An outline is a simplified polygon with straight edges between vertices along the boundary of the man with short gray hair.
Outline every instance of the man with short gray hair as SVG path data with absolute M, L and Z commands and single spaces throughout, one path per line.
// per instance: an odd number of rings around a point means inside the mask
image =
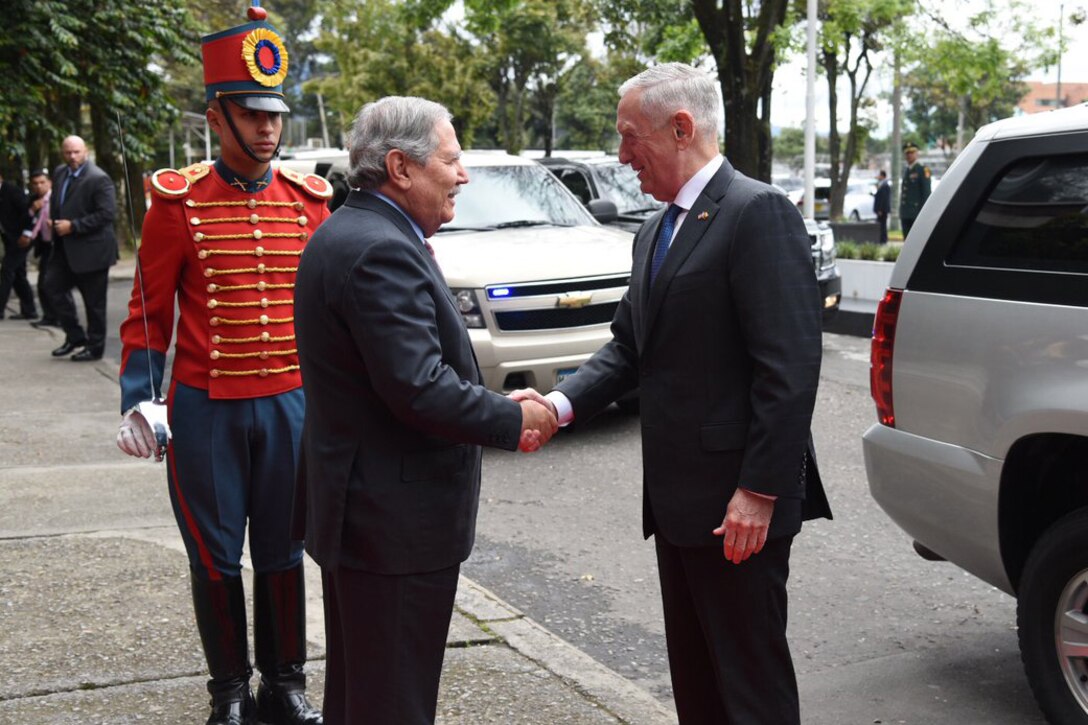
M 441 667 L 460 566 L 472 549 L 480 485 L 482 445 L 533 451 L 556 432 L 556 420 L 538 401 L 515 401 L 484 388 L 464 323 L 426 240 L 453 218 L 458 187 L 469 182 L 448 110 L 422 98 L 388 97 L 362 107 L 350 142 L 350 183 L 356 188 L 311 239 L 300 261 L 295 293 L 295 320 L 307 404 L 295 511 L 296 526 L 304 522 L 306 549 L 322 568 L 327 652 L 324 716 L 326 724 L 417 725 L 434 722 Z
M 612 322 L 613 339 L 547 396 L 562 423 L 589 418 L 636 387 L 640 390 L 643 461 L 643 532 L 655 538 L 673 690 L 680 724 L 792 725 L 799 722 L 797 686 L 785 634 L 790 546 L 804 519 L 831 515 L 815 464 L 810 428 L 821 359 L 821 303 L 802 217 L 783 194 L 734 170 L 718 149 L 719 100 L 713 80 L 687 64 L 671 63 L 651 68 L 621 85 L 616 127 L 621 139 L 618 158 L 637 172 L 643 191 L 670 205 L 647 221 L 635 236 L 630 285 Z

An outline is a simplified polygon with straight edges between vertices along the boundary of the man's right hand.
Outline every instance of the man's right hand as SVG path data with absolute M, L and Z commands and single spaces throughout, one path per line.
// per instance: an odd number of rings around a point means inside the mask
M 144 416 L 136 410 L 130 410 L 124 417 L 120 425 L 117 437 L 117 446 L 124 452 L 132 456 L 148 458 L 155 452 L 157 445 L 154 433 L 150 425 Z
M 537 450 L 549 441 L 558 429 L 558 422 L 553 408 L 548 404 L 542 403 L 528 397 L 517 399 L 522 409 L 522 428 L 519 449 L 524 452 L 532 452 Z

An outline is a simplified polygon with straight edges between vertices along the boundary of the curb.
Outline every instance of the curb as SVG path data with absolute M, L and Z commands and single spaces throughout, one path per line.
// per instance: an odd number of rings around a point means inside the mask
M 461 575 L 455 607 L 485 628 L 493 632 L 512 649 L 564 681 L 625 723 L 644 725 L 675 725 L 677 721 L 675 714 L 647 692 L 543 627 L 487 589 Z

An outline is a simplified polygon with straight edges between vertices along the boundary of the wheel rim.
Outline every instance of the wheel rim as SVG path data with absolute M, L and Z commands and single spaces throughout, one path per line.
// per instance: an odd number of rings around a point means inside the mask
M 1055 619 L 1056 648 L 1059 664 L 1068 686 L 1081 708 L 1088 714 L 1088 569 L 1085 569 L 1071 579 L 1065 587 L 1057 604 Z

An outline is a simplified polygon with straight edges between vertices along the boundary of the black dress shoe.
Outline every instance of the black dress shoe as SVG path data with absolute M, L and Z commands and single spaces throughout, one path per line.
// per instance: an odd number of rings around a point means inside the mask
M 271 687 L 262 678 L 256 697 L 256 721 L 262 725 L 324 725 L 323 714 L 308 702 L 304 689 L 297 688 Z
M 78 349 L 84 347 L 85 343 L 74 343 L 66 341 L 59 347 L 55 349 L 51 353 L 53 357 L 63 357 L 69 355 Z
M 254 700 L 247 683 L 244 691 L 243 698 L 239 700 L 229 700 L 217 703 L 213 699 L 211 713 L 205 725 L 249 725 L 253 722 Z
M 103 351 L 96 351 L 89 348 L 85 348 L 72 355 L 70 359 L 77 362 L 92 361 L 100 360 L 103 356 Z
M 25 314 L 21 312 L 20 313 L 14 314 L 10 316 L 10 319 L 15 320 L 21 320 L 31 321 L 39 319 L 37 313 L 33 313 Z
M 61 327 L 59 321 L 53 318 L 48 318 L 44 317 L 39 320 L 34 321 L 30 323 L 34 328 L 53 327 Z

